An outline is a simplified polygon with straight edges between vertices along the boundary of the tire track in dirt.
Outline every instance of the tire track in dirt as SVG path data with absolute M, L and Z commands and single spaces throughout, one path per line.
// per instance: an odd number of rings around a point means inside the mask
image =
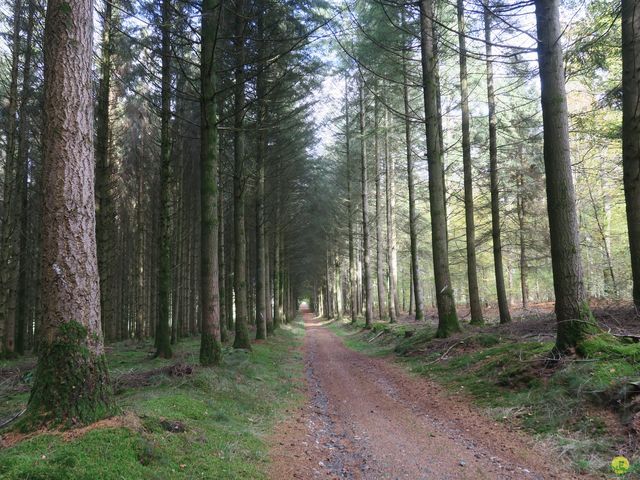
M 463 479 L 475 480 L 490 479 L 562 479 L 583 478 L 562 471 L 552 455 L 542 450 L 529 438 L 489 419 L 463 400 L 452 397 L 440 387 L 422 378 L 413 377 L 388 360 L 368 357 L 345 347 L 340 339 L 307 311 L 304 316 L 306 332 L 304 345 L 308 403 L 290 419 L 280 425 L 272 440 L 270 477 L 279 480 L 285 478 L 314 479 Z

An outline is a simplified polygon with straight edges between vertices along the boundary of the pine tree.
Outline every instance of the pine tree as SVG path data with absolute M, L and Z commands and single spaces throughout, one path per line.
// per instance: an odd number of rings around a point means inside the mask
M 43 206 L 42 238 L 43 304 L 43 322 L 39 336 L 38 361 L 25 422 L 34 426 L 51 423 L 75 424 L 94 421 L 107 413 L 111 403 L 108 373 L 104 353 L 100 316 L 100 295 L 96 252 L 94 182 L 92 66 L 93 15 L 92 2 L 83 0 L 64 1 L 50 0 L 47 6 L 44 46 L 44 71 L 43 194 L 47 200 Z
M 429 174 L 429 191 L 431 219 L 433 257 L 436 295 L 438 310 L 438 325 L 437 336 L 442 338 L 460 330 L 449 269 L 448 246 L 448 239 L 446 215 L 444 173 L 442 147 L 438 122 L 438 97 L 439 91 L 436 72 L 437 64 L 434 52 L 433 23 L 434 13 L 432 0 L 420 0 L 422 66 L 424 89 L 425 117 Z
M 556 302 L 555 309 L 557 320 L 556 350 L 564 354 L 578 345 L 595 327 L 587 300 L 584 285 L 574 187 L 572 179 L 567 105 L 562 50 L 560 39 L 562 32 L 559 19 L 559 0 L 535 0 L 538 40 L 538 56 L 540 68 L 541 96 L 544 130 L 544 158 L 554 286 Z

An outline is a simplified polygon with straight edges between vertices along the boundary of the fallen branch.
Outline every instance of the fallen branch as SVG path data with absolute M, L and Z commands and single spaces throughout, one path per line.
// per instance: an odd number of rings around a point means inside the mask
M 636 334 L 613 334 L 613 336 L 617 338 L 630 339 L 635 343 L 639 343 L 640 341 L 640 335 Z
M 26 412 L 26 408 L 16 414 L 12 417 L 0 424 L 0 429 L 1 429 L 8 425 L 24 414 Z
M 380 332 L 368 341 L 368 343 L 370 343 L 379 337 L 384 333 L 384 330 L 381 330 Z
M 439 361 L 443 360 L 454 347 L 460 344 L 464 344 L 466 340 L 467 340 L 472 337 L 470 336 L 467 337 L 459 341 L 454 343 L 438 358 L 432 361 L 425 364 L 426 365 L 430 365 L 438 362 Z

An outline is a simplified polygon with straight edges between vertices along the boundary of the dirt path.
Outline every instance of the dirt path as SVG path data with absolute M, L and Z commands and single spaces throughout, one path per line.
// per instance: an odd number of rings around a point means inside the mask
M 280 480 L 289 478 L 310 479 L 330 478 L 343 479 L 569 479 L 575 477 L 559 471 L 558 461 L 535 448 L 531 441 L 520 434 L 492 421 L 466 402 L 447 396 L 447 392 L 430 382 L 411 376 L 388 360 L 368 357 L 346 348 L 340 339 L 306 312 L 305 360 L 309 403 L 281 426 L 273 440 L 271 478 Z

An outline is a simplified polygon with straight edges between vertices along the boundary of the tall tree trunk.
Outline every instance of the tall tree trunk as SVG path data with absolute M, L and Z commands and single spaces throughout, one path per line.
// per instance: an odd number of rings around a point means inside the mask
M 365 311 L 365 328 L 370 327 L 373 318 L 372 293 L 370 259 L 370 248 L 368 208 L 368 180 L 366 143 L 365 136 L 365 119 L 364 88 L 364 79 L 361 79 L 361 83 L 359 87 L 359 103 L 360 149 L 361 185 L 362 209 L 363 256 L 363 280 Z
M 376 264 L 377 282 L 378 304 L 378 314 L 380 319 L 384 318 L 387 312 L 386 301 L 386 294 L 384 268 L 384 260 L 383 251 L 384 241 L 382 228 L 384 219 L 383 217 L 382 190 L 381 180 L 383 167 L 382 160 L 379 149 L 379 104 L 376 92 L 374 115 L 374 146 L 375 168 L 375 185 L 376 231 Z
M 415 290 L 413 280 L 413 270 L 412 265 L 410 265 L 409 276 L 409 308 L 408 312 L 410 316 L 412 314 L 415 312 L 414 299 L 414 292 Z
M 264 180 L 265 176 L 264 163 L 264 136 L 258 131 L 258 142 L 256 155 L 258 174 L 256 198 L 256 266 L 255 270 L 256 280 L 256 314 L 255 318 L 256 326 L 256 339 L 265 339 L 267 335 L 267 325 L 265 295 L 265 231 L 264 208 Z
M 414 170 L 411 135 L 410 110 L 408 85 L 407 66 L 407 60 L 406 55 L 403 50 L 402 59 L 403 83 L 403 93 L 405 136 L 409 206 L 409 227 L 411 266 L 411 291 L 410 298 L 413 302 L 410 301 L 410 314 L 415 310 L 415 318 L 417 321 L 424 319 L 424 310 L 422 290 L 422 286 L 420 281 L 418 247 L 418 234 L 417 230 L 418 214 L 416 204 Z M 405 23 L 403 14 L 403 25 Z
M 437 65 L 434 54 L 433 29 L 433 17 L 434 13 L 432 0 L 421 0 L 420 6 L 421 26 L 421 43 L 427 149 L 429 177 L 429 189 L 432 230 L 432 242 L 436 297 L 438 312 L 438 327 L 436 335 L 441 338 L 447 337 L 452 333 L 460 330 L 455 304 L 453 288 L 451 282 L 449 267 L 447 233 L 447 223 L 445 207 L 445 189 L 443 171 L 443 159 L 438 121 L 438 91 L 436 71 Z
M 245 49 L 244 45 L 246 24 L 245 11 L 245 0 L 236 0 L 236 25 L 234 37 L 235 53 L 234 124 L 234 172 L 233 183 L 234 205 L 234 281 L 236 326 L 235 331 L 234 348 L 251 349 L 248 327 L 247 257 L 245 221 L 246 175 L 245 168 L 244 133 L 243 129 L 245 100 L 244 70 L 245 66 Z
M 326 302 L 327 318 L 330 319 L 334 318 L 332 295 L 332 284 L 330 268 L 330 262 L 331 252 L 327 247 L 325 254 L 325 280 Z M 327 245 L 329 242 L 329 238 L 326 239 Z
M 217 0 L 203 0 L 201 25 L 202 31 L 200 78 L 201 76 L 201 147 L 200 170 L 201 211 L 200 294 L 201 335 L 200 356 L 200 364 L 207 366 L 219 364 L 222 358 L 222 350 L 220 326 L 220 314 L 218 248 L 218 181 L 219 157 L 215 92 L 216 88 L 215 71 L 215 48 L 220 8 Z
M 171 105 L 171 48 L 170 44 L 171 0 L 162 0 L 162 17 L 161 34 L 162 40 L 161 83 L 161 138 L 160 195 L 160 217 L 159 228 L 160 240 L 159 244 L 158 287 L 158 324 L 156 334 L 156 356 L 164 358 L 172 358 L 170 339 L 171 333 L 169 324 L 171 308 L 171 159 L 170 131 Z
M 142 341 L 145 335 L 144 329 L 145 313 L 145 299 L 143 293 L 145 290 L 145 286 L 146 270 L 147 266 L 144 260 L 145 256 L 145 223 L 142 204 L 144 187 L 143 182 L 143 170 L 142 165 L 144 157 L 144 145 L 141 150 L 142 152 L 137 158 L 136 174 L 137 178 L 136 224 L 137 243 L 136 254 L 136 262 L 137 266 L 136 271 L 136 281 L 139 292 L 139 296 L 136 315 L 136 319 L 135 340 Z M 144 144 L 144 135 L 141 135 L 143 146 Z
M 281 279 L 281 266 L 280 255 L 281 251 L 280 244 L 281 240 L 280 229 L 280 196 L 279 185 L 276 185 L 276 192 L 275 220 L 274 229 L 274 260 L 273 283 L 274 311 L 274 329 L 279 328 L 282 322 L 280 297 Z
M 113 2 L 106 0 L 104 6 L 100 66 L 100 81 L 97 94 L 96 131 L 96 226 L 98 265 L 100 274 L 101 312 L 102 323 L 107 341 L 113 341 L 116 322 L 116 304 L 114 265 L 114 242 L 117 242 L 113 196 L 113 166 L 110 160 L 110 148 L 111 128 L 110 115 L 112 35 L 113 31 L 112 18 Z
M 39 333 L 39 358 L 29 401 L 26 421 L 36 426 L 53 422 L 67 424 L 88 423 L 104 415 L 110 406 L 110 389 L 100 321 L 100 299 L 95 230 L 92 71 L 93 6 L 91 0 L 49 0 L 47 8 L 44 43 L 44 92 L 42 257 L 44 318 Z
M 264 131 L 265 125 L 265 107 L 266 79 L 263 65 L 259 65 L 256 80 L 257 112 L 257 119 L 256 126 L 257 130 L 256 159 L 257 178 L 256 193 L 256 260 L 255 264 L 256 288 L 256 339 L 265 339 L 267 335 L 267 326 L 265 292 L 265 214 L 264 210 L 265 194 L 265 164 L 266 136 Z M 264 41 L 264 14 L 262 2 L 259 2 L 260 8 L 258 22 L 258 58 L 263 59 L 265 54 Z
M 606 265 L 603 269 L 603 275 L 604 287 L 603 292 L 605 297 L 618 297 L 618 292 L 613 267 L 612 256 L 610 252 L 610 243 L 606 225 L 608 213 L 608 201 L 606 193 L 603 195 L 604 199 L 604 205 L 603 207 L 605 219 L 601 219 L 600 209 L 592 190 L 591 184 L 587 182 L 587 187 L 594 215 L 594 218 L 602 244 L 603 255 Z M 606 190 L 605 185 L 602 185 L 604 193 Z
M 342 299 L 341 278 L 341 271 L 340 256 L 339 256 L 337 247 L 336 245 L 333 261 L 335 271 L 334 278 L 334 300 L 336 307 L 336 315 L 339 320 L 343 317 L 344 311 Z
M 264 279 L 265 283 L 264 288 L 264 296 L 267 333 L 269 335 L 273 334 L 274 329 L 272 303 L 272 279 L 270 239 L 269 233 L 265 224 L 264 249 L 264 268 L 265 266 Z
M 19 184 L 18 171 L 18 159 L 16 155 L 17 131 L 18 121 L 17 117 L 18 105 L 18 85 L 19 63 L 21 43 L 21 15 L 22 4 L 21 0 L 14 0 L 13 25 L 13 30 L 11 38 L 11 64 L 10 79 L 8 91 L 8 104 L 6 116 L 6 145 L 1 233 L 0 244 L 0 354 L 13 355 L 15 348 L 16 312 L 16 306 L 20 256 L 20 239 L 18 235 L 21 203 L 18 197 Z
M 348 79 L 345 75 L 345 142 L 346 150 L 345 154 L 346 158 L 347 196 L 348 235 L 349 251 L 349 303 L 351 322 L 355 323 L 358 315 L 357 300 L 357 288 L 356 267 L 353 218 L 352 184 L 351 175 L 350 144 L 350 126 L 349 109 L 348 86 Z
M 385 107 L 384 122 L 384 144 L 386 192 L 386 210 L 387 232 L 387 253 L 389 276 L 389 317 L 391 323 L 395 322 L 400 313 L 399 311 L 398 278 L 397 251 L 396 229 L 395 222 L 395 161 L 389 153 L 389 110 Z
M 227 292 L 226 299 L 227 323 L 227 329 L 230 336 L 233 331 L 235 336 L 235 320 L 233 312 L 235 303 L 234 294 L 234 273 L 235 265 L 233 239 L 233 212 L 231 211 L 229 216 L 231 217 L 227 230 L 229 230 L 228 247 L 226 251 L 226 264 L 225 291 Z M 233 209 L 233 202 L 230 202 L 230 209 Z
M 500 323 L 503 324 L 511 321 L 504 279 L 501 236 L 499 184 L 497 158 L 497 125 L 494 88 L 493 81 L 493 68 L 491 36 L 491 13 L 485 4 L 484 9 L 484 25 L 487 79 L 487 93 L 489 112 L 489 135 L 490 179 L 491 207 L 493 252 L 497 295 L 499 309 Z
M 280 252 L 278 272 L 279 278 L 279 289 L 278 293 L 279 297 L 279 316 L 282 323 L 288 323 L 288 319 L 286 316 L 285 293 L 286 285 L 286 274 L 285 267 L 286 249 L 284 232 L 281 228 L 279 232 L 279 244 Z
M 522 308 L 527 310 L 528 304 L 528 287 L 527 283 L 528 273 L 528 269 L 526 249 L 525 230 L 525 217 L 526 213 L 525 206 L 525 201 L 523 193 L 524 182 L 522 173 L 518 173 L 517 185 L 518 189 L 517 200 L 517 211 L 520 254 L 520 259 L 519 263 L 520 269 L 520 278 L 521 296 Z M 522 161 L 522 157 L 520 153 L 520 158 Z
M 183 323 L 183 318 L 184 308 L 182 300 L 185 292 L 184 276 L 185 262 L 186 264 L 184 233 L 187 227 L 183 214 L 185 200 L 184 195 L 184 175 L 178 175 L 180 171 L 184 172 L 185 168 L 183 163 L 179 168 L 176 168 L 175 180 L 175 186 L 173 190 L 174 208 L 171 217 L 173 222 L 172 235 L 172 265 L 171 270 L 172 274 L 171 297 L 171 345 L 177 344 L 177 338 L 178 322 Z M 172 153 L 175 163 L 182 162 L 183 159 L 179 151 L 180 149 L 176 142 L 175 136 L 171 143 L 176 147 L 172 149 Z M 174 124 L 174 131 L 175 133 L 177 120 Z M 175 111 L 178 114 L 179 107 Z M 178 85 L 176 90 L 180 91 Z
M 562 49 L 560 39 L 562 32 L 559 19 L 559 0 L 536 0 L 536 13 L 544 135 L 544 155 L 553 276 L 556 305 L 557 327 L 556 350 L 561 353 L 566 352 L 576 346 L 596 327 L 589 307 L 583 281 L 583 268 L 581 263 L 579 233 L 571 166 L 567 106 Z
M 37 6 L 35 0 L 29 0 L 28 14 L 23 71 L 23 79 L 19 113 L 17 163 L 17 198 L 20 203 L 20 224 L 18 232 L 20 258 L 16 299 L 16 322 L 17 326 L 16 339 L 16 352 L 23 355 L 26 349 L 28 326 L 30 322 L 29 307 L 29 290 L 34 287 L 30 284 L 29 274 L 32 269 L 33 261 L 30 254 L 33 250 L 32 246 L 35 242 L 35 235 L 29 235 L 29 225 L 32 214 L 29 208 L 29 151 L 30 125 L 28 107 L 32 94 L 31 64 L 33 41 L 33 33 Z
M 467 271 L 471 324 L 483 324 L 482 309 L 478 286 L 475 235 L 474 205 L 470 126 L 469 97 L 467 65 L 467 57 L 465 33 L 464 0 L 457 0 L 457 12 L 460 73 L 461 113 L 463 168 L 464 176 L 464 200 L 466 237 Z
M 227 264 L 228 260 L 226 256 L 225 241 L 225 226 L 224 203 L 224 197 L 221 165 L 223 161 L 222 154 L 221 139 L 218 138 L 219 149 L 218 166 L 218 227 L 219 243 L 218 247 L 219 251 L 218 263 L 219 273 L 219 294 L 221 340 L 223 343 L 228 341 L 230 333 L 228 326 L 231 312 L 228 308 L 228 297 L 232 295 L 227 286 Z M 223 112 L 219 109 L 220 115 Z
M 640 103 L 640 7 L 635 0 L 622 0 L 622 24 L 623 100 L 623 167 L 624 185 L 633 285 L 633 298 L 636 309 L 640 309 L 640 113 L 637 108 Z

